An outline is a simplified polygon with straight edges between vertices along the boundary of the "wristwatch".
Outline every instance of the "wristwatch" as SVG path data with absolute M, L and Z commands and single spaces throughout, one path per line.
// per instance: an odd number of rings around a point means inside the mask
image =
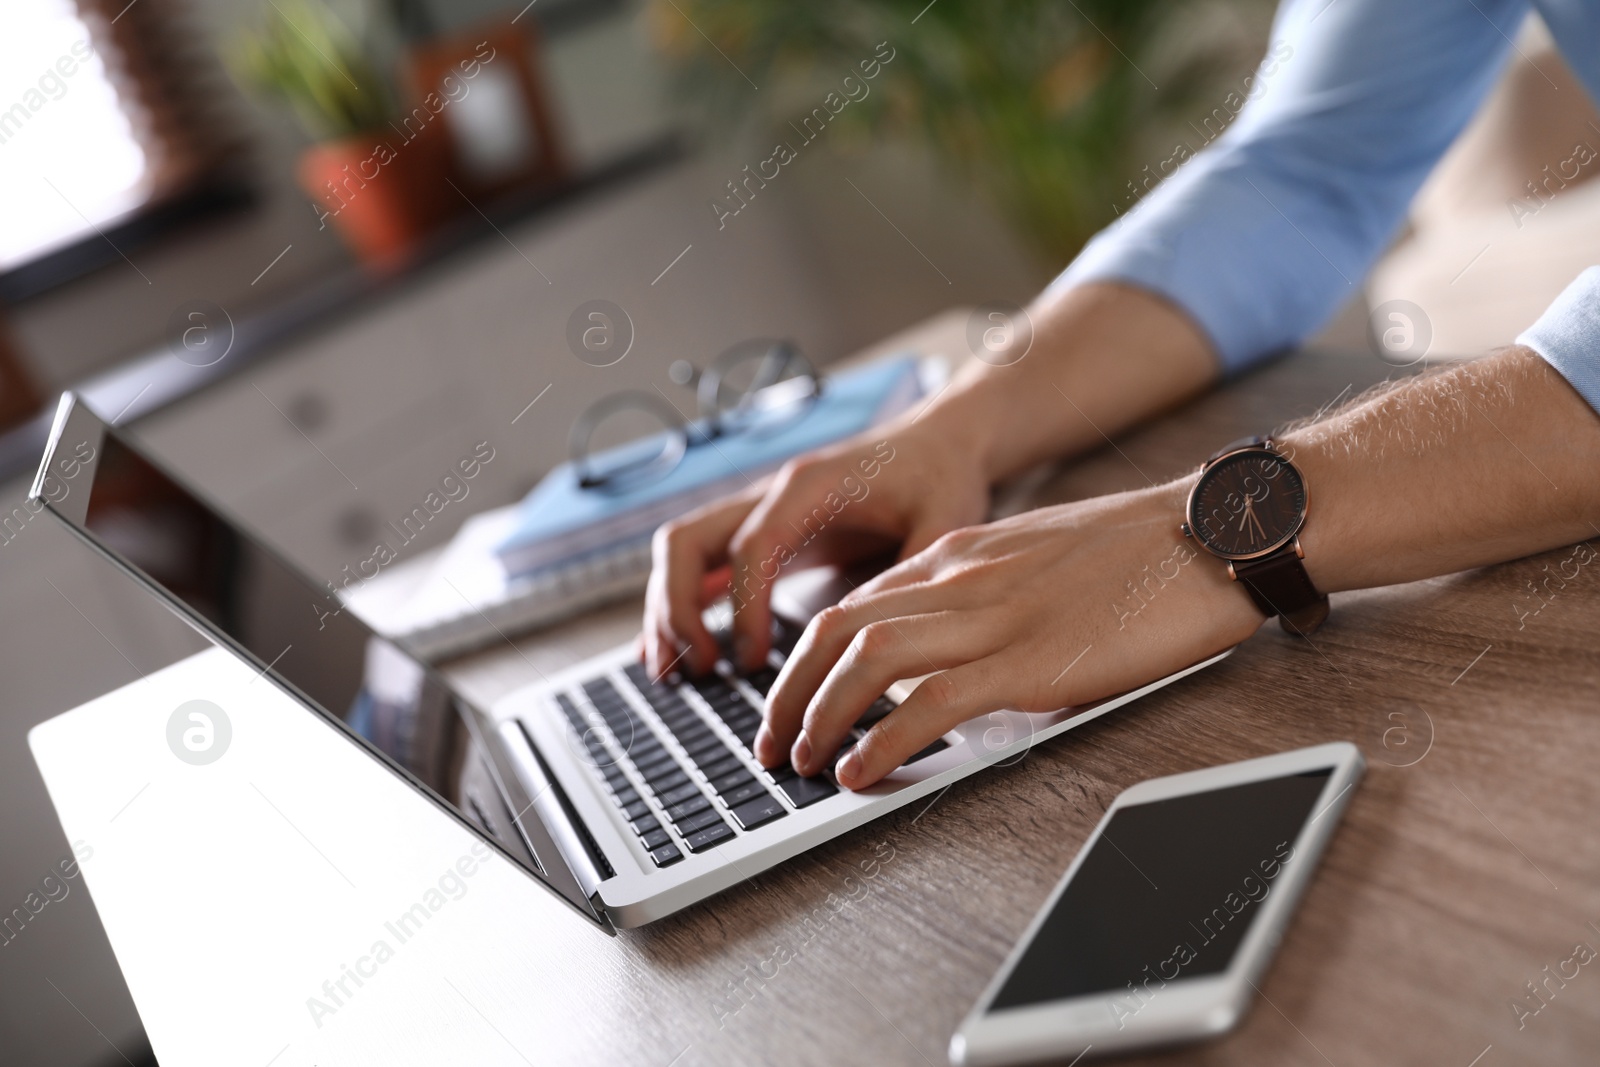
M 1328 617 L 1329 599 L 1316 589 L 1304 567 L 1299 535 L 1307 517 L 1309 497 L 1304 475 L 1269 437 L 1252 437 L 1228 445 L 1206 460 L 1188 497 L 1181 532 L 1208 552 L 1228 562 L 1229 577 L 1243 585 L 1258 608 L 1269 618 L 1277 615 L 1284 630 L 1302 637 L 1311 633 Z

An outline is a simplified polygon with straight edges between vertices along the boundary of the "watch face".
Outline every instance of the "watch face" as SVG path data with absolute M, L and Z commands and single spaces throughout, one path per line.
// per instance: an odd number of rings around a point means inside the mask
M 1189 523 L 1194 536 L 1213 552 L 1228 559 L 1244 559 L 1264 554 L 1288 542 L 1298 530 L 1306 513 L 1307 497 L 1305 484 L 1296 467 L 1266 449 L 1247 449 L 1224 457 L 1202 475 L 1189 500 Z

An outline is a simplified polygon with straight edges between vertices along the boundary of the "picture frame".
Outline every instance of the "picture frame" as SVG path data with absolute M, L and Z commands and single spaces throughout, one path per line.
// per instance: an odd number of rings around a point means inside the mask
M 470 200 L 493 199 L 557 185 L 569 172 L 539 68 L 539 35 L 532 25 L 516 25 L 513 19 L 499 18 L 412 47 L 406 64 L 415 102 L 397 124 L 405 137 L 434 124 L 443 129 L 450 181 Z

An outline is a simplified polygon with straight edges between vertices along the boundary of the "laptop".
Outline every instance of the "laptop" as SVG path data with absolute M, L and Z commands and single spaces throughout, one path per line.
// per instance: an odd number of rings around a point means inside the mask
M 859 793 L 841 789 L 829 770 L 805 779 L 789 768 L 763 770 L 750 752 L 766 695 L 811 615 L 836 598 L 841 587 L 824 573 L 785 579 L 769 662 L 758 671 L 740 673 L 725 658 L 705 677 L 649 678 L 631 642 L 526 686 L 483 708 L 466 699 L 402 644 L 383 639 L 340 602 L 332 586 L 303 573 L 68 394 L 62 396 L 31 495 L 94 549 L 208 640 L 234 653 L 605 932 L 640 926 L 697 903 L 860 825 L 927 797 L 990 765 L 1017 760 L 1030 747 L 1219 661 L 1226 652 L 1121 696 L 1048 714 L 1001 711 L 968 722 L 941 737 L 879 783 Z M 891 711 L 906 691 L 902 682 L 875 702 L 851 738 Z

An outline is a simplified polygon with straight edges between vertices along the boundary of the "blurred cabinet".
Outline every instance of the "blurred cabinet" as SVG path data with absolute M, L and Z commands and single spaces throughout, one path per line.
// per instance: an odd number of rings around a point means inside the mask
M 732 342 L 754 335 L 791 337 L 824 360 L 840 350 L 825 286 L 791 230 L 789 206 L 776 194 L 725 233 L 717 232 L 704 205 L 730 167 L 723 159 L 699 157 L 654 172 L 624 188 L 581 201 L 563 213 L 526 222 L 408 281 L 401 290 L 284 347 L 274 356 L 134 425 L 134 432 L 184 476 L 215 497 L 317 577 L 333 581 L 344 567 L 368 558 L 379 540 L 400 549 L 397 527 L 481 441 L 496 450 L 462 501 L 447 505 L 401 555 L 443 542 L 472 511 L 514 500 L 564 457 L 569 425 L 581 409 L 609 391 L 660 388 L 688 415 L 693 395 L 668 383 L 666 366 L 679 357 L 703 363 Z M 567 321 L 580 304 L 601 297 L 626 310 L 635 338 L 625 359 L 602 369 L 579 360 L 567 347 Z

